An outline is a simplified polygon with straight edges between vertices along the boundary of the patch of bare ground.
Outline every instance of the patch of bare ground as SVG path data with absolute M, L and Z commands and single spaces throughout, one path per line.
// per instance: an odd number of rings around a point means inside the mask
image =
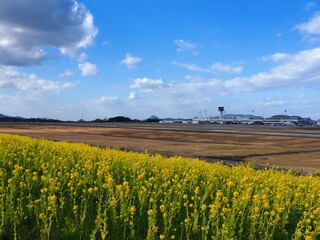
M 289 169 L 300 172 L 310 172 L 312 173 L 320 171 L 320 151 L 318 150 L 310 151 L 304 151 L 288 153 L 281 153 L 269 155 L 255 156 L 245 158 L 247 162 L 251 162 L 258 165 L 263 165 L 274 166 L 285 169 Z
M 33 124 L 11 123 L 0 123 L 0 133 L 9 133 L 61 141 L 77 142 L 81 142 L 93 145 L 118 148 L 136 151 L 143 151 L 146 149 L 153 153 L 158 153 L 168 155 L 178 155 L 192 157 L 197 157 L 211 162 L 223 160 L 226 163 L 231 164 L 252 162 L 259 166 L 270 166 L 307 172 L 315 172 L 320 170 L 320 138 L 316 138 L 301 136 L 276 136 L 260 134 L 255 134 L 255 131 L 267 131 L 282 132 L 279 128 L 271 129 L 254 127 L 248 129 L 253 133 L 229 132 L 223 132 L 224 129 L 229 130 L 248 130 L 247 127 L 206 126 L 177 126 L 173 129 L 172 125 L 167 126 L 136 124 L 108 124 L 104 125 L 84 124 Z M 283 132 L 304 132 L 308 131 L 314 134 L 320 134 L 319 129 L 311 130 L 298 129 L 294 130 L 284 128 Z M 215 133 L 214 130 L 220 130 Z

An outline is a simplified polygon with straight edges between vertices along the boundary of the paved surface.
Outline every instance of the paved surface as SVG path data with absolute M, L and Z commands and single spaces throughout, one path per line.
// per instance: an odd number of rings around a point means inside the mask
M 104 124 L 89 123 L 80 125 L 85 126 L 97 127 L 116 128 L 138 129 L 151 130 L 163 130 L 172 131 L 195 132 L 200 132 L 233 133 L 248 134 L 261 135 L 282 136 L 303 137 L 320 138 L 320 127 L 286 127 L 276 126 L 272 127 L 268 126 L 264 126 L 226 125 L 197 125 L 187 124 L 189 125 L 181 124 L 118 124 Z M 73 124 L 69 124 L 72 126 Z

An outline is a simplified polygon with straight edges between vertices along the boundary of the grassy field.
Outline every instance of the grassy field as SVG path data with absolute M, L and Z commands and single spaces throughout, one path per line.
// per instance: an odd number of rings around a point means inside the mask
M 320 178 L 312 175 L 296 175 L 290 172 L 282 172 L 274 170 L 255 170 L 249 166 L 230 167 L 219 164 L 210 164 L 200 160 L 178 157 L 164 157 L 157 154 L 126 152 L 118 150 L 91 146 L 82 144 L 59 142 L 8 135 L 0 135 L 0 239 L 7 239 L 282 239 L 320 239 Z

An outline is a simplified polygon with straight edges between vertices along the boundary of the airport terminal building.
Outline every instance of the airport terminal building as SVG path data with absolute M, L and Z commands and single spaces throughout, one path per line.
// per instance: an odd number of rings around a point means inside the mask
M 303 118 L 299 116 L 278 115 L 277 115 L 272 116 L 272 117 L 264 119 L 264 124 L 279 125 L 285 123 L 291 123 L 297 125 L 308 125 L 312 124 L 312 120 L 309 118 Z

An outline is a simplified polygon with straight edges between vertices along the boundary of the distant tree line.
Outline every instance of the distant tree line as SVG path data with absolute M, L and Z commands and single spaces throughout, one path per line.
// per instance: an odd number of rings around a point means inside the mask
M 145 120 L 142 121 L 137 119 L 132 119 L 128 117 L 120 116 L 116 116 L 118 117 L 114 117 L 107 119 L 100 119 L 98 118 L 93 121 L 94 122 L 102 123 L 105 122 L 158 122 L 161 120 L 159 119 L 153 119 L 149 118 Z
M 81 119 L 77 122 L 88 122 L 103 123 L 110 122 L 108 123 L 115 122 L 158 122 L 161 120 L 159 119 L 149 118 L 145 120 L 132 119 L 128 117 L 122 116 L 117 116 L 106 119 L 108 118 L 102 119 L 98 118 L 92 121 L 85 121 L 82 119 Z M 27 122 L 40 123 L 44 122 L 51 123 L 73 122 L 74 121 L 65 121 L 53 119 L 41 118 L 31 118 L 13 117 L 0 117 L 0 122 Z
M 4 118 L 0 118 L 0 122 L 62 122 L 64 121 L 54 119 L 50 119 L 34 118 L 28 118 L 12 117 L 2 117 Z

